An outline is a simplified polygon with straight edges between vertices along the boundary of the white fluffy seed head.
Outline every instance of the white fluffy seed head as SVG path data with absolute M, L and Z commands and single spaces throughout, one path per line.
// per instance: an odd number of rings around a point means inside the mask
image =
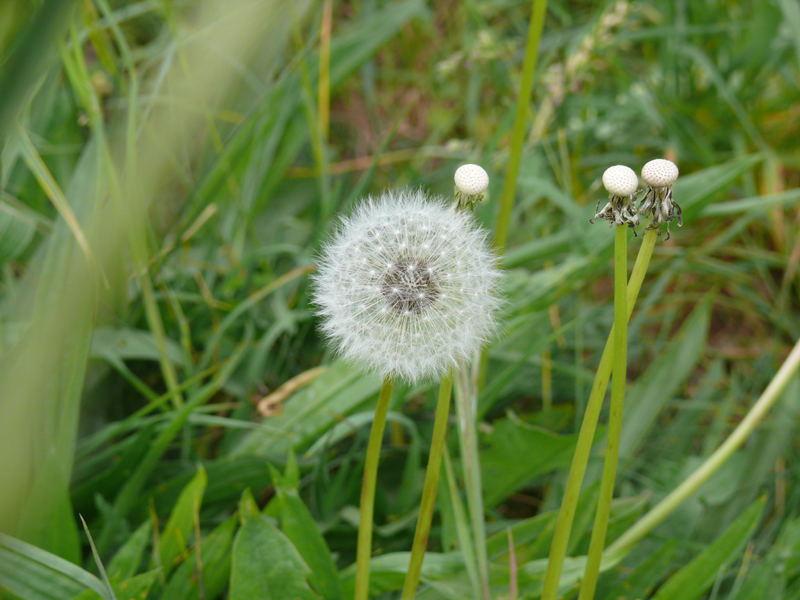
M 468 196 L 472 196 L 482 194 L 488 189 L 489 179 L 487 172 L 481 166 L 474 164 L 466 164 L 461 166 L 455 171 L 454 178 L 455 186 L 459 191 Z
M 666 159 L 655 159 L 646 163 L 642 168 L 641 175 L 646 184 L 652 187 L 668 187 L 673 185 L 677 179 L 679 174 L 678 168 L 673 162 Z
M 602 183 L 606 190 L 613 196 L 626 197 L 630 196 L 635 193 L 638 187 L 638 179 L 634 171 L 629 167 L 622 165 L 615 165 L 606 169 L 602 176 Z
M 441 376 L 460 360 L 470 360 L 494 331 L 496 310 L 499 304 L 497 286 L 500 275 L 495 259 L 488 246 L 485 232 L 478 228 L 468 212 L 456 210 L 439 198 L 429 198 L 422 191 L 404 190 L 369 198 L 349 217 L 343 218 L 339 229 L 323 250 L 315 277 L 314 300 L 322 320 L 321 329 L 346 359 L 361 363 L 384 376 L 400 377 L 413 382 L 424 378 Z

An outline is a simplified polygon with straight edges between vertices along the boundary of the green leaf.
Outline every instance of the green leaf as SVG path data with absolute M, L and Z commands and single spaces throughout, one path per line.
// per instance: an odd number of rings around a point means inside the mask
M 312 516 L 298 495 L 296 490 L 289 487 L 286 482 L 297 484 L 296 464 L 292 453 L 287 469 L 287 474 L 283 480 L 276 472 L 273 477 L 282 483 L 276 483 L 277 510 L 283 532 L 294 545 L 311 570 L 310 582 L 313 588 L 325 598 L 334 600 L 344 598 L 339 577 L 332 555 Z
M 488 509 L 496 505 L 517 489 L 529 483 L 536 477 L 544 473 L 564 467 L 568 464 L 574 450 L 577 436 L 564 436 L 556 435 L 515 418 L 499 420 L 493 423 L 491 433 L 482 440 L 487 447 L 481 451 L 481 468 L 485 503 Z M 525 456 L 526 460 L 519 460 L 519 456 Z
M 145 600 L 148 596 L 149 591 L 158 578 L 159 572 L 158 568 L 136 575 L 118 583 L 114 583 L 113 586 L 117 600 Z
M 232 565 L 230 581 L 230 600 L 282 600 L 288 598 L 299 600 L 315 600 L 320 598 L 311 591 L 307 581 L 310 570 L 288 538 L 284 535 L 265 518 L 259 515 L 246 519 L 237 533 L 233 544 Z
M 231 547 L 234 533 L 238 523 L 238 518 L 234 516 L 224 522 L 202 540 L 200 551 L 202 566 L 202 588 L 205 598 L 215 598 L 223 592 L 229 580 L 231 565 Z M 161 596 L 161 600 L 196 600 L 201 598 L 198 574 L 198 553 L 195 549 L 176 570 L 168 582 Z
M 98 358 L 107 358 L 123 360 L 147 360 L 158 361 L 161 356 L 152 332 L 125 328 L 116 329 L 106 328 L 99 328 L 94 331 L 91 348 L 91 356 Z M 169 360 L 175 363 L 181 363 L 183 359 L 180 347 L 177 343 L 169 339 L 165 339 L 166 347 L 166 355 Z
M 32 239 L 35 231 L 35 225 L 31 219 L 6 203 L 0 200 L 0 266 L 11 260 L 15 259 L 22 254 Z
M 108 576 L 112 580 L 125 580 L 133 576 L 136 572 L 141 561 L 142 555 L 152 533 L 152 528 L 151 521 L 147 520 L 140 525 L 119 549 L 110 562 L 107 569 Z
M 707 300 L 697 307 L 687 319 L 679 331 L 657 359 L 629 390 L 626 400 L 625 414 L 620 444 L 620 460 L 631 458 L 655 423 L 660 412 L 694 370 L 703 353 L 710 319 L 710 302 Z
M 753 532 L 760 518 L 766 501 L 762 498 L 755 502 L 737 519 L 728 527 L 726 531 L 700 553 L 688 564 L 676 573 L 660 588 L 655 596 L 655 600 L 694 600 L 701 597 L 705 591 L 716 579 L 720 570 L 738 555 Z
M 185 487 L 178 500 L 160 537 L 158 553 L 161 566 L 165 573 L 169 573 L 178 557 L 187 552 L 187 541 L 193 530 L 199 511 L 207 481 L 206 471 L 201 466 L 192 481 Z
M 7 535 L 0 533 L 0 588 L 27 600 L 61 600 L 74 597 L 88 589 L 105 599 L 109 600 L 110 596 L 105 586 L 98 578 L 74 564 L 46 551 Z

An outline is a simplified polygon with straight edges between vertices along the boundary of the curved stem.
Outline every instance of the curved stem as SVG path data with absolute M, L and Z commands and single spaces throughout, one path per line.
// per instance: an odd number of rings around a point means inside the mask
M 597 370 L 579 434 L 551 546 L 542 595 L 542 600 L 556 600 L 559 582 L 566 553 L 581 486 L 585 472 L 603 400 L 611 372 L 611 344 L 616 330 L 612 327 Z M 645 235 L 630 277 L 627 292 L 627 320 L 631 315 L 634 307 L 657 240 L 657 231 L 649 230 Z
M 615 326 L 613 350 L 613 358 L 612 387 L 607 442 L 600 493 L 584 574 L 580 589 L 579 600 L 592 600 L 595 592 L 610 514 L 617 468 L 622 425 L 626 380 L 627 352 L 627 317 L 626 294 L 627 268 L 627 229 L 625 225 L 616 227 L 614 258 L 614 315 Z
M 405 580 L 402 593 L 402 600 L 410 600 L 415 597 L 431 526 L 439 480 L 443 450 L 445 445 L 453 377 L 450 371 L 441 381 L 439 391 L 431 444 L 419 514 L 410 557 L 409 567 Z
M 360 503 L 354 600 L 367 600 L 369 585 L 369 567 L 371 552 L 374 501 L 378 466 L 381 445 L 393 388 L 393 380 L 388 377 L 383 381 L 367 447 Z
M 609 556 L 620 555 L 626 552 L 668 516 L 675 508 L 692 494 L 720 468 L 745 441 L 777 400 L 788 383 L 800 367 L 800 341 L 799 339 L 779 370 L 752 408 L 736 428 L 713 454 L 684 481 L 613 543 L 609 547 L 605 553 Z

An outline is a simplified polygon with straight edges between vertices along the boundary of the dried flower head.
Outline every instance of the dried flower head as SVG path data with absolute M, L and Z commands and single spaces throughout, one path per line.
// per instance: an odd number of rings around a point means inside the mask
M 455 171 L 454 180 L 456 190 L 455 195 L 456 201 L 459 207 L 474 209 L 475 204 L 483 199 L 484 194 L 488 188 L 489 182 L 489 178 L 487 172 L 480 166 L 476 164 L 466 164 L 461 166 Z
M 344 218 L 338 231 L 324 249 L 315 278 L 315 302 L 322 320 L 322 330 L 345 358 L 363 363 L 384 376 L 401 377 L 413 382 L 422 378 L 440 376 L 459 361 L 471 359 L 495 328 L 494 314 L 499 302 L 496 290 L 499 272 L 483 231 L 476 226 L 470 214 L 447 205 L 440 198 L 429 198 L 422 191 L 405 190 L 367 199 L 349 218 Z
M 602 176 L 603 185 L 609 193 L 609 200 L 600 211 L 598 201 L 594 218 L 589 221 L 593 223 L 595 218 L 607 220 L 612 224 L 627 225 L 632 229 L 640 223 L 635 208 L 635 196 L 638 186 L 638 179 L 634 171 L 625 165 L 616 165 L 606 169 Z
M 645 164 L 641 172 L 643 180 L 648 186 L 639 208 L 638 213 L 651 219 L 647 229 L 658 229 L 663 223 L 667 223 L 667 240 L 670 236 L 669 226 L 673 220 L 677 220 L 679 228 L 683 225 L 681 208 L 673 199 L 672 187 L 677 179 L 679 173 L 678 168 L 673 162 L 665 159 L 654 159 Z

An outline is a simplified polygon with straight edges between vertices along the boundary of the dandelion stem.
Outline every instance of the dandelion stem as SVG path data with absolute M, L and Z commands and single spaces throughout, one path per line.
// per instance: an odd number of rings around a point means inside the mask
M 607 440 L 600 494 L 594 522 L 583 580 L 580 587 L 579 600 L 590 600 L 594 597 L 607 530 L 613 496 L 617 467 L 621 434 L 626 382 L 627 352 L 627 308 L 626 303 L 627 261 L 627 226 L 616 226 L 614 258 L 614 328 L 612 386 Z
M 377 474 L 381 445 L 393 388 L 393 380 L 388 377 L 383 381 L 369 438 L 365 462 L 360 503 L 355 586 L 354 600 L 367 600 L 369 585 L 369 566 L 371 555 L 371 547 L 374 503 Z
M 613 343 L 615 328 L 612 327 L 598 366 L 580 430 L 565 489 L 551 546 L 542 595 L 542 600 L 556 600 L 564 560 L 566 553 L 580 490 L 588 461 L 596 428 L 612 367 L 611 344 Z M 626 297 L 627 320 L 631 315 L 634 307 L 657 240 L 657 231 L 649 230 L 645 235 L 630 277 Z
M 439 391 L 430 450 L 418 519 L 412 547 L 408 571 L 405 580 L 402 593 L 402 600 L 412 600 L 415 596 L 420 576 L 425 552 L 430 531 L 438 485 L 443 451 L 446 439 L 447 425 L 453 381 L 453 375 L 451 370 L 441 381 Z

